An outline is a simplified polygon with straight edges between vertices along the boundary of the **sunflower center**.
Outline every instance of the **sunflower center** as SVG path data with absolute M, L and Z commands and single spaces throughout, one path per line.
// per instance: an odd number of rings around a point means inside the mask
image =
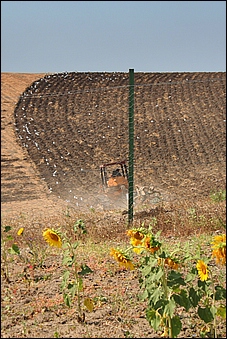
M 58 235 L 57 235 L 53 233 L 52 234 L 51 232 L 50 237 L 53 241 L 58 241 L 59 239 Z
M 138 240 L 142 240 L 144 237 L 145 236 L 141 233 L 137 231 L 134 235 L 134 238 Z
M 205 275 L 206 273 L 206 268 L 204 266 L 202 269 L 203 274 Z

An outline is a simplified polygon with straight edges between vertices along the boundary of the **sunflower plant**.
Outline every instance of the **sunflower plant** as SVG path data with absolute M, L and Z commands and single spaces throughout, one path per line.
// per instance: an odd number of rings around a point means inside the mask
M 17 243 L 17 240 L 15 236 L 13 236 L 12 231 L 12 227 L 8 225 L 3 228 L 3 230 L 1 227 L 1 247 L 2 265 L 2 269 L 3 275 L 7 281 L 8 282 L 10 282 L 9 275 L 8 263 L 10 259 L 9 260 L 9 255 L 18 255 L 21 260 L 23 261 L 27 260 L 22 256 L 21 251 Z M 24 234 L 24 229 L 22 226 L 17 232 L 17 236 L 20 237 Z
M 218 322 L 226 318 L 226 307 L 224 301 L 226 298 L 226 289 L 221 285 L 219 277 L 217 273 L 217 266 L 222 269 L 222 268 L 226 263 L 226 236 L 224 235 L 213 236 L 212 242 L 208 245 L 212 245 L 210 248 L 210 256 L 205 255 L 199 245 L 199 249 L 192 262 L 193 266 L 188 268 L 188 273 L 185 278 L 186 285 L 189 292 L 187 296 L 189 301 L 189 306 L 194 309 L 201 321 L 205 324 L 201 327 L 200 332 L 201 337 L 205 337 L 218 338 Z M 178 304 L 182 306 L 181 300 L 179 300 Z
M 11 233 L 10 235 L 11 228 L 12 230 L 11 226 L 7 226 L 3 227 L 5 228 L 1 227 L 1 268 L 1 272 L 2 276 L 6 279 L 7 282 L 10 282 L 9 272 L 8 263 L 8 254 L 10 250 L 13 247 L 9 247 L 9 242 L 11 242 L 13 241 L 13 237 Z M 20 249 L 17 246 L 18 250 Z
M 127 269 L 138 268 L 140 288 L 139 299 L 147 302 L 146 314 L 146 318 L 152 328 L 156 331 L 162 331 L 161 337 L 177 338 L 182 328 L 182 322 L 179 313 L 179 309 L 184 309 L 185 312 L 189 314 L 189 310 L 193 309 L 198 318 L 204 323 L 200 332 L 201 336 L 208 335 L 212 335 L 213 338 L 217 338 L 217 332 L 218 318 L 225 318 L 226 309 L 223 300 L 226 299 L 226 290 L 218 282 L 218 276 L 213 274 L 209 265 L 211 260 L 216 259 L 216 264 L 220 265 L 224 265 L 226 261 L 226 242 L 225 235 L 215 237 L 211 245 L 213 245 L 210 258 L 203 258 L 203 251 L 200 251 L 194 256 L 187 252 L 182 257 L 182 250 L 181 246 L 174 248 L 172 252 L 167 251 L 164 244 L 159 241 L 160 232 L 154 235 L 152 231 L 152 225 L 149 225 L 148 229 L 144 227 L 130 229 L 126 232 L 130 239 L 130 246 L 126 250 L 112 249 L 110 253 L 120 265 L 122 265 Z M 133 261 L 137 261 L 136 265 Z
M 1 237 L 2 261 L 3 265 L 2 267 L 3 275 L 9 283 L 9 274 L 8 263 L 10 259 L 9 256 L 13 258 L 14 255 L 17 255 L 21 262 L 22 262 L 26 265 L 23 271 L 23 275 L 25 279 L 29 280 L 29 284 L 31 282 L 28 278 L 27 271 L 28 269 L 33 271 L 35 266 L 40 266 L 41 268 L 45 255 L 45 251 L 40 251 L 38 247 L 37 248 L 37 243 L 33 237 L 26 234 L 26 228 L 22 227 L 18 229 L 15 235 L 12 234 L 12 226 L 5 226 L 3 230 L 1 228 Z
M 46 251 L 42 250 L 41 252 L 39 246 L 37 246 L 37 240 L 35 236 L 36 235 L 29 234 L 28 236 L 26 228 L 22 227 L 22 228 L 18 229 L 17 234 L 18 242 L 20 242 L 22 248 L 22 244 L 26 245 L 25 246 L 25 251 L 20 251 L 17 253 L 22 261 L 29 265 L 28 266 L 28 267 L 33 268 L 38 267 L 42 267 L 46 255 Z
M 50 229 L 50 228 L 44 230 L 43 233 L 44 240 L 51 246 L 57 247 L 63 251 L 63 257 L 62 264 L 65 268 L 62 279 L 61 289 L 66 306 L 73 307 L 74 299 L 77 298 L 77 308 L 78 314 L 77 318 L 78 322 L 83 323 L 85 322 L 85 313 L 83 312 L 82 301 L 82 297 L 83 299 L 83 303 L 86 309 L 93 311 L 94 306 L 93 302 L 91 298 L 83 298 L 83 276 L 92 272 L 92 271 L 86 264 L 77 262 L 78 258 L 76 251 L 79 245 L 79 235 L 88 233 L 83 220 L 79 219 L 73 226 L 73 231 L 74 237 L 72 240 L 72 236 L 67 235 L 67 232 L 63 232 L 59 230 Z

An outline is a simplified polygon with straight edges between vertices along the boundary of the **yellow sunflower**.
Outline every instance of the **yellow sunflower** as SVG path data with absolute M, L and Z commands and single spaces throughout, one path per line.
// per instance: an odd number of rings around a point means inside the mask
M 138 254 L 139 254 L 143 251 L 144 247 L 138 248 L 138 246 L 143 246 L 142 241 L 143 240 L 145 236 L 144 231 L 142 231 L 138 229 L 131 229 L 126 232 L 127 235 L 130 236 L 130 242 L 133 247 L 134 245 L 133 251 Z
M 136 254 L 140 254 L 144 249 L 144 247 L 134 247 L 133 250 Z M 139 246 L 141 245 L 136 245 Z
M 197 265 L 196 263 L 196 267 L 198 271 L 199 277 L 200 275 L 200 280 L 203 281 L 207 280 L 208 278 L 208 273 L 209 271 L 206 264 L 201 260 L 198 260 Z
M 219 235 L 214 237 L 214 241 L 210 243 L 213 244 L 212 249 L 213 249 L 212 253 L 212 257 L 215 257 L 216 259 L 216 263 L 218 264 L 225 265 L 226 263 L 226 236 L 224 233 L 223 235 Z
M 43 231 L 43 236 L 45 240 L 50 246 L 54 246 L 60 248 L 62 247 L 62 242 L 61 238 L 56 231 L 49 229 L 45 229 L 47 230 Z
M 141 246 L 143 246 L 142 241 L 137 239 L 133 237 L 131 239 L 130 237 L 130 242 L 133 247 L 134 245 L 133 251 L 138 254 L 139 254 L 143 251 L 144 247 Z
M 214 249 L 212 252 L 212 257 L 216 257 L 216 263 L 218 264 L 225 265 L 226 263 L 226 247 L 219 247 L 221 248 Z
M 20 228 L 17 233 L 18 236 L 22 235 L 24 231 L 24 228 Z
M 214 236 L 214 240 L 210 243 L 213 244 L 213 248 L 216 248 L 220 246 L 221 245 L 225 245 L 226 247 L 226 235 L 224 234 L 222 235 L 220 235 Z
M 142 242 L 141 241 L 134 238 L 130 238 L 130 243 L 134 246 L 138 246 L 142 245 Z
M 134 264 L 132 262 L 124 252 L 120 250 L 114 249 L 112 248 L 110 252 L 110 255 L 114 257 L 117 262 L 118 262 L 120 266 L 125 267 L 127 269 L 134 270 Z
M 133 229 L 129 230 L 125 233 L 132 238 L 137 239 L 135 240 L 141 241 L 144 237 L 145 235 L 143 230 L 143 232 L 137 229 Z

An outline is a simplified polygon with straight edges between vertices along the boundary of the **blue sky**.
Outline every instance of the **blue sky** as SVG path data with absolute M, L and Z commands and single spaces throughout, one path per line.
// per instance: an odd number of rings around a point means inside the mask
M 207 72 L 226 71 L 226 1 L 1 1 L 1 72 L 32 73 L 90 72 L 127 72 L 130 68 L 138 72 Z

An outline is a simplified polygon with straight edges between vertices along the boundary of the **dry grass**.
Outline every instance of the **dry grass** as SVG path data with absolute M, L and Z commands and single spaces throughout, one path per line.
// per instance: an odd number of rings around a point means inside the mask
M 139 286 L 137 271 L 126 271 L 118 267 L 109 253 L 111 247 L 127 247 L 129 240 L 125 233 L 128 228 L 127 221 L 127 215 L 119 211 L 99 212 L 92 210 L 85 212 L 77 212 L 73 209 L 68 208 L 64 210 L 60 216 L 41 219 L 33 218 L 22 214 L 18 217 L 2 221 L 2 230 L 7 225 L 11 226 L 13 240 L 8 242 L 7 247 L 16 242 L 21 250 L 22 257 L 8 254 L 9 282 L 2 277 L 2 338 L 17 337 L 31 337 L 35 338 L 44 337 L 90 337 L 94 338 L 115 337 L 160 337 L 160 333 L 156 333 L 149 325 L 145 318 L 146 303 L 138 300 Z M 154 233 L 161 230 L 161 236 L 167 247 L 180 246 L 184 252 L 184 248 L 188 243 L 192 253 L 198 244 L 207 250 L 210 238 L 214 234 L 225 233 L 225 201 L 219 202 L 213 202 L 210 198 L 196 203 L 186 202 L 169 205 L 158 205 L 152 209 L 147 209 L 143 206 L 135 212 L 133 226 L 138 227 L 142 226 L 147 227 L 152 222 Z M 95 306 L 94 312 L 86 314 L 86 324 L 78 324 L 76 320 L 76 308 L 68 308 L 64 303 L 60 289 L 61 278 L 64 270 L 61 251 L 47 246 L 42 237 L 42 230 L 46 227 L 65 230 L 73 239 L 72 227 L 78 219 L 84 220 L 88 233 L 79 237 L 80 245 L 77 252 L 79 262 L 87 264 L 94 272 L 84 278 L 84 293 L 93 299 Z M 199 330 L 203 325 L 193 313 L 182 313 L 183 328 L 179 337 L 199 337 Z M 222 338 L 226 337 L 225 321 L 221 321 L 218 326 L 219 333 Z M 219 269 L 220 283 L 225 287 L 225 274 Z M 24 237 L 18 237 L 17 232 L 20 227 L 25 227 Z M 29 254 L 28 241 L 36 253 L 35 257 Z

